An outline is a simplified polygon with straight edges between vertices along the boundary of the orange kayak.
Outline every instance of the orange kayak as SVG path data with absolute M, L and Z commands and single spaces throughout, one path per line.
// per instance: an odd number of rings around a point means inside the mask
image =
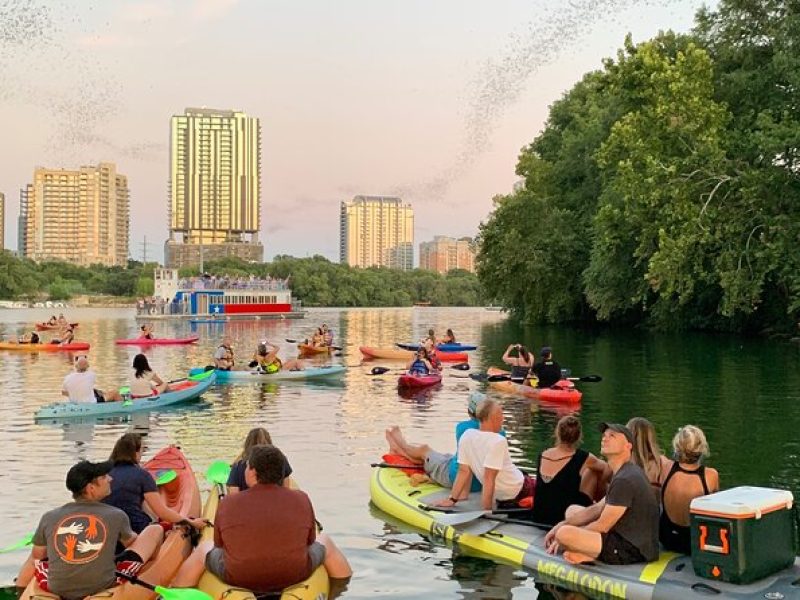
M 166 471 L 173 470 L 177 473 L 177 477 L 168 483 L 159 486 L 159 491 L 166 505 L 185 516 L 195 518 L 201 515 L 202 506 L 198 485 L 193 471 L 187 460 L 178 447 L 170 446 L 163 449 L 143 465 L 145 469 L 151 473 L 155 480 Z
M 51 325 L 47 323 L 36 323 L 35 326 L 36 331 L 53 331 L 60 330 L 66 327 L 61 325 L 55 324 L 57 325 Z M 69 323 L 69 326 L 73 328 L 73 329 L 78 327 L 80 323 Z
M 360 351 L 365 358 L 372 359 L 397 360 L 402 360 L 409 361 L 415 356 L 415 352 L 392 347 L 370 347 L 360 346 Z M 468 354 L 464 352 L 443 352 L 437 351 L 436 356 L 443 362 L 468 362 Z
M 86 351 L 90 349 L 90 344 L 86 342 L 76 342 L 78 341 L 67 344 L 39 343 L 37 344 L 9 342 L 0 342 L 0 350 L 32 352 L 51 351 L 49 352 L 62 351 Z
M 549 402 L 560 403 L 579 403 L 582 397 L 582 392 L 575 387 L 573 382 L 568 380 L 561 380 L 554 386 L 550 388 L 539 388 L 514 382 L 510 381 L 489 382 L 494 389 L 507 393 L 520 395 Z M 510 372 L 494 367 L 490 367 L 487 371 L 487 375 L 510 375 Z
M 313 346 L 309 344 L 299 343 L 297 346 L 301 355 L 307 355 L 330 354 L 331 350 L 331 346 Z

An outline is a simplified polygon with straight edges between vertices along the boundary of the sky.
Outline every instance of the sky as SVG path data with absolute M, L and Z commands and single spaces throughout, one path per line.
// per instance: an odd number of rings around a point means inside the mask
M 700 0 L 279 0 L 0 0 L 0 191 L 6 195 L 5 246 L 16 250 L 19 190 L 32 179 L 34 167 L 69 168 L 111 160 L 128 179 L 131 197 L 131 257 L 142 259 L 146 236 L 148 259 L 163 260 L 163 244 L 168 236 L 169 119 L 190 106 L 240 110 L 262 120 L 262 240 L 267 261 L 279 253 L 300 256 L 319 254 L 338 261 L 340 202 L 358 194 L 399 195 L 415 207 L 415 246 L 438 235 L 473 236 L 492 210 L 492 197 L 512 191 L 518 154 L 542 130 L 551 104 L 620 48 L 627 33 L 642 42 L 662 30 L 689 31 Z

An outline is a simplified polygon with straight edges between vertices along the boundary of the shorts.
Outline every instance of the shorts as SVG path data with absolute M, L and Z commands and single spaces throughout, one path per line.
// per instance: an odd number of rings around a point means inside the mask
M 431 449 L 425 457 L 424 466 L 424 470 L 430 479 L 439 485 L 448 488 L 452 488 L 453 483 L 450 477 L 450 464 L 455 455 L 452 454 L 440 453 Z
M 601 534 L 602 545 L 598 560 L 607 564 L 618 565 L 640 563 L 647 561 L 636 546 L 614 531 Z
M 206 556 L 205 563 L 206 568 L 213 574 L 223 581 L 225 581 L 225 568 L 222 548 L 214 546 Z M 315 541 L 308 548 L 308 554 L 311 565 L 311 572 L 315 571 L 324 561 L 326 553 L 326 549 L 324 545 Z
M 530 504 L 531 501 L 527 501 L 523 502 L 524 499 L 531 498 L 535 495 L 536 479 L 528 475 L 523 475 L 523 483 L 519 493 L 515 498 L 508 500 L 498 500 L 497 504 L 498 508 L 506 509 L 511 508 L 523 507 L 525 503 Z
M 103 394 L 100 390 L 96 389 L 93 389 L 94 398 L 97 403 L 104 403 L 106 402 L 105 398 Z
M 144 563 L 138 554 L 129 550 L 125 550 L 122 554 L 117 557 L 116 566 L 116 570 L 131 576 L 137 575 L 144 565 Z M 34 577 L 40 589 L 45 592 L 52 593 L 48 585 L 48 578 L 49 564 L 47 560 L 34 560 Z M 127 580 L 121 577 L 116 577 L 116 585 L 124 584 Z

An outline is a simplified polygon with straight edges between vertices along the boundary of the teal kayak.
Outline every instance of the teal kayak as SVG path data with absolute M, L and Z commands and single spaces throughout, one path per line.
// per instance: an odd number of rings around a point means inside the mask
M 318 367 L 312 367 L 301 370 L 283 370 L 269 374 L 253 370 L 248 370 L 216 371 L 216 383 L 237 382 L 256 382 L 263 383 L 275 381 L 286 381 L 319 379 L 340 376 L 346 371 L 346 367 L 342 365 L 330 365 Z M 203 372 L 203 368 L 193 368 L 189 374 L 198 374 Z
M 193 375 L 183 380 L 170 383 L 176 389 L 159 395 L 117 402 L 89 403 L 56 402 L 39 408 L 35 414 L 35 419 L 45 419 L 113 415 L 122 415 L 134 412 L 156 410 L 160 408 L 197 399 L 215 382 L 217 374 L 213 371 Z

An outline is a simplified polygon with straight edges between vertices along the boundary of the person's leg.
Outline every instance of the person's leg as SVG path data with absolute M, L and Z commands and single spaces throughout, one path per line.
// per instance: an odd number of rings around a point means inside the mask
M 181 566 L 173 579 L 171 583 L 171 587 L 187 588 L 195 587 L 199 581 L 206 568 L 206 557 L 210 551 L 214 548 L 213 542 L 209 540 L 200 543 Z
M 333 541 L 327 534 L 320 533 L 315 540 L 325 546 L 325 555 L 324 564 L 328 573 L 329 577 L 338 579 L 351 577 L 353 572 L 346 558 Z
M 300 371 L 305 369 L 305 365 L 301 360 L 295 359 L 290 359 L 283 363 L 282 368 L 286 370 L 293 371 Z
M 162 542 L 164 537 L 164 531 L 160 525 L 154 524 L 146 527 L 139 534 L 136 539 L 127 549 L 134 552 L 139 555 L 145 564 L 155 554 Z
M 594 560 L 600 555 L 602 548 L 602 538 L 600 533 L 569 525 L 564 525 L 556 533 L 556 540 L 564 550 L 564 557 L 568 562 L 575 563 L 588 562 Z
M 390 450 L 393 454 L 397 454 L 406 458 L 416 463 L 423 463 L 428 453 L 432 449 L 426 444 L 411 444 L 406 441 L 399 427 L 395 425 L 386 430 L 386 438 L 389 444 Z

